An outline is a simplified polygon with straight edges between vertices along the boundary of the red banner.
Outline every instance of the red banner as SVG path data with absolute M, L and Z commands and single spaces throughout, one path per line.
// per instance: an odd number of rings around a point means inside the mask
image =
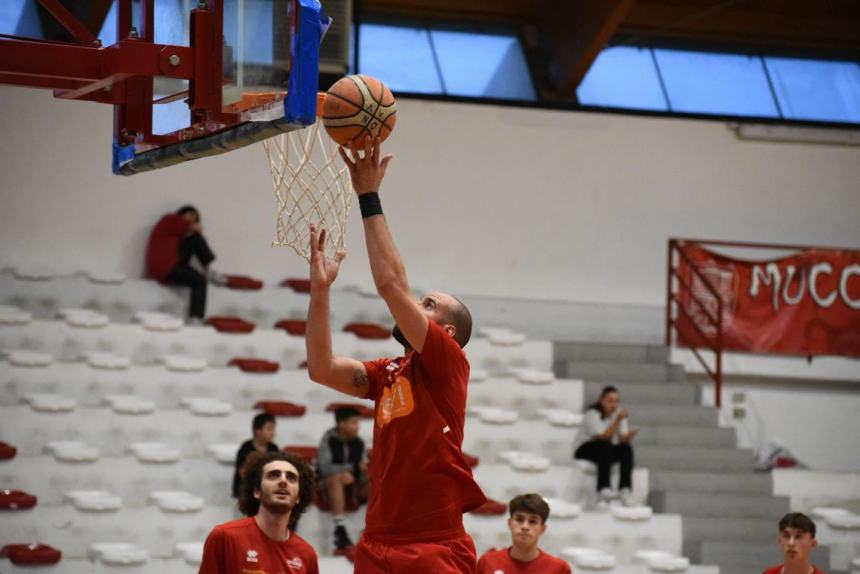
M 694 243 L 683 243 L 679 266 L 679 304 L 677 327 L 679 345 L 700 348 L 716 348 L 719 299 L 722 300 L 722 345 L 724 350 L 776 354 L 860 356 L 860 251 L 814 249 L 803 251 L 789 257 L 768 261 L 747 261 L 719 255 Z

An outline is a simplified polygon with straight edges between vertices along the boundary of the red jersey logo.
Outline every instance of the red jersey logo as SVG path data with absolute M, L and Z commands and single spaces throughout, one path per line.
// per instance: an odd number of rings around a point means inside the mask
M 376 418 L 377 425 L 381 428 L 396 418 L 407 416 L 413 412 L 414 408 L 414 401 L 412 391 L 411 383 L 406 377 L 399 375 L 395 379 L 391 386 L 384 387 Z

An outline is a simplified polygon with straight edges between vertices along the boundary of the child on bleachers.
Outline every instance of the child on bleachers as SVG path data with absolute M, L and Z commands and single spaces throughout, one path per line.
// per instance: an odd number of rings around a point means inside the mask
M 784 555 L 784 563 L 766 569 L 763 574 L 824 574 L 818 568 L 811 564 L 810 557 L 813 550 L 817 547 L 818 543 L 815 537 L 816 533 L 816 525 L 809 517 L 801 513 L 790 513 L 783 516 L 778 525 L 779 537 L 779 542 Z
M 589 460 L 597 465 L 597 488 L 601 503 L 605 504 L 619 496 L 611 487 L 610 481 L 612 464 L 620 462 L 620 478 L 619 483 L 620 497 L 625 505 L 632 504 L 632 475 L 634 463 L 634 455 L 631 443 L 638 432 L 637 428 L 629 426 L 627 410 L 620 406 L 620 394 L 617 388 L 607 385 L 602 391 L 599 399 L 587 408 L 582 425 L 577 436 L 574 452 L 574 458 Z
M 348 498 L 355 508 L 367 500 L 369 490 L 368 465 L 368 457 L 363 440 L 359 436 L 359 412 L 353 407 L 342 407 L 334 410 L 336 426 L 328 430 L 322 437 L 318 451 L 318 470 L 320 494 L 326 497 L 332 511 L 335 525 L 334 542 L 337 554 L 354 546 L 345 528 L 344 515 Z
M 176 213 L 164 215 L 151 231 L 148 241 L 146 259 L 148 276 L 162 283 L 188 286 L 191 290 L 189 314 L 190 323 L 201 323 L 205 315 L 207 287 L 207 280 L 217 284 L 226 284 L 226 279 L 209 267 L 215 257 L 203 233 L 199 212 L 195 207 L 187 205 L 180 208 Z M 203 274 L 191 265 L 191 258 L 195 258 L 205 272 Z
M 242 444 L 237 452 L 236 459 L 234 476 L 232 486 L 232 496 L 239 499 L 241 479 L 241 472 L 250 453 L 255 452 L 265 453 L 268 452 L 279 452 L 277 445 L 273 442 L 275 435 L 275 418 L 271 415 L 267 413 L 259 413 L 254 418 L 252 422 L 252 427 L 253 437 Z
M 551 511 L 547 503 L 539 494 L 525 494 L 514 497 L 509 504 L 509 516 L 507 524 L 511 534 L 511 546 L 507 548 L 489 550 L 478 561 L 476 574 L 571 574 L 571 569 L 568 563 L 561 559 L 547 554 L 538 547 L 539 540 L 547 528 L 546 521 Z

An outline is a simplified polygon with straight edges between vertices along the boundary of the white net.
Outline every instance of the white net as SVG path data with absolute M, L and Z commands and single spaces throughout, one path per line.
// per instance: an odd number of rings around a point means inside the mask
M 312 223 L 327 232 L 325 251 L 327 256 L 334 257 L 335 253 L 345 247 L 347 219 L 352 199 L 352 189 L 348 169 L 339 156 L 338 147 L 324 132 L 319 121 L 307 128 L 278 135 L 262 142 L 269 161 L 277 205 L 276 235 L 272 246 L 292 248 L 296 253 L 309 260 L 310 256 L 309 239 L 309 227 Z

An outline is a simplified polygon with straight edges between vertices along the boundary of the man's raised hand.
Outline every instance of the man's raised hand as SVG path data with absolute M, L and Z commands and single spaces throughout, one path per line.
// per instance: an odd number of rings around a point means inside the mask
M 358 195 L 378 191 L 388 165 L 394 155 L 385 155 L 380 162 L 381 144 L 378 138 L 372 140 L 368 135 L 365 139 L 364 153 L 363 158 L 354 142 L 349 143 L 349 155 L 343 145 L 338 149 L 350 172 L 353 188 Z
M 312 289 L 327 289 L 336 279 L 341 261 L 346 257 L 346 251 L 337 251 L 334 259 L 327 258 L 325 254 L 325 249 L 326 231 L 323 229 L 318 232 L 315 225 L 311 224 L 310 229 L 310 277 Z

